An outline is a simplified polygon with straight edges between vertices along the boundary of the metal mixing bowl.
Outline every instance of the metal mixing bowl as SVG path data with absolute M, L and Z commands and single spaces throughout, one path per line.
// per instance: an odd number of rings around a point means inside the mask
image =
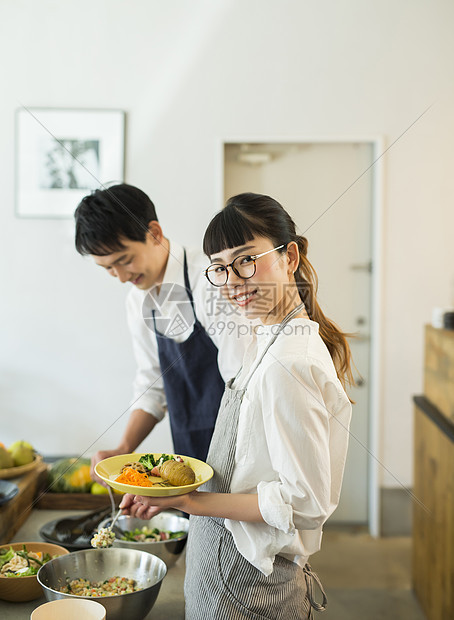
M 123 620 L 128 619 L 141 620 L 149 613 L 157 598 L 162 581 L 166 574 L 167 570 L 165 563 L 155 556 L 143 551 L 128 549 L 93 549 L 77 551 L 50 561 L 39 570 L 37 578 L 43 589 L 45 597 L 48 601 L 71 598 L 86 598 L 97 601 L 105 607 L 108 620 Z M 103 597 L 81 597 L 59 592 L 60 587 L 65 586 L 68 580 L 83 578 L 92 581 L 103 581 L 115 576 L 125 577 L 136 580 L 137 585 L 143 589 L 133 593 Z
M 189 526 L 189 519 L 180 516 L 181 513 L 177 513 L 168 511 L 164 511 L 149 520 L 144 520 L 125 515 L 120 516 L 116 523 L 120 530 L 125 531 L 131 531 L 137 528 L 141 529 L 144 527 L 151 529 L 155 528 L 172 532 L 183 531 L 187 533 L 180 538 L 154 542 L 150 541 L 138 542 L 120 540 L 117 535 L 113 545 L 116 548 L 132 549 L 146 551 L 155 555 L 163 560 L 169 569 L 175 563 L 185 547 L 187 540 L 187 534 Z M 101 523 L 99 527 L 107 527 L 111 520 L 109 519 Z

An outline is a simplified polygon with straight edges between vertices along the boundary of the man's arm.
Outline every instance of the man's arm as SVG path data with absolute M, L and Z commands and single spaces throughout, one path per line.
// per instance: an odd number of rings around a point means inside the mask
M 96 464 L 103 459 L 120 454 L 125 454 L 136 451 L 136 449 L 148 435 L 158 422 L 157 418 L 141 409 L 137 409 L 132 411 L 126 428 L 122 438 L 117 448 L 112 450 L 103 450 L 99 451 L 92 457 L 91 464 L 91 477 L 105 486 L 105 484 L 95 473 L 94 469 Z

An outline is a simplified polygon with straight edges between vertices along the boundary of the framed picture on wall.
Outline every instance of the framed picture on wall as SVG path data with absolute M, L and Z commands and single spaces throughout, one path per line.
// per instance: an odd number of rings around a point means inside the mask
M 124 181 L 125 112 L 117 110 L 30 108 L 23 107 L 16 111 L 16 216 L 31 218 L 72 218 L 74 211 L 81 199 L 95 189 Z

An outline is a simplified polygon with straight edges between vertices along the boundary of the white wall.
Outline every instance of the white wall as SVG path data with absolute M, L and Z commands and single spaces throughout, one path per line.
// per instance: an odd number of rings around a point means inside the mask
M 383 134 L 388 145 L 409 129 L 385 155 L 385 180 L 383 350 L 381 460 L 401 483 L 412 484 L 412 395 L 422 391 L 423 327 L 434 305 L 452 304 L 454 251 L 451 239 L 454 217 L 451 205 L 454 154 L 452 148 L 454 86 L 452 76 L 454 6 L 447 0 L 406 0 L 394 1 L 200 0 L 76 0 L 1 0 L 0 5 L 0 50 L 2 61 L 2 94 L 0 105 L 2 192 L 0 215 L 0 277 L 2 282 L 0 384 L 2 439 L 7 443 L 24 435 L 45 453 L 80 452 L 127 408 L 134 366 L 123 311 L 124 288 L 74 253 L 71 222 L 24 220 L 14 218 L 14 110 L 21 102 L 30 106 L 121 108 L 128 112 L 127 179 L 152 195 L 167 233 L 187 243 L 197 243 L 212 212 L 220 206 L 219 140 L 246 136 L 357 135 Z M 124 416 L 98 445 L 112 445 L 123 428 Z M 163 430 L 145 445 L 160 448 L 169 438 Z M 415 125 L 409 127 L 431 103 L 433 107 Z M 393 487 L 397 482 L 387 474 L 383 483 Z

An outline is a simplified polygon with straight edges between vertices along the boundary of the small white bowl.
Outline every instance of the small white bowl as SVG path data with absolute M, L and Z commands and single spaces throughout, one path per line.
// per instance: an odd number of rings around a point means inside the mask
M 106 616 L 106 608 L 98 602 L 84 599 L 67 599 L 65 600 L 54 600 L 41 605 L 33 611 L 30 617 L 31 620 L 60 620 L 63 618 L 66 620 L 81 620 L 82 617 L 85 620 L 105 620 Z

